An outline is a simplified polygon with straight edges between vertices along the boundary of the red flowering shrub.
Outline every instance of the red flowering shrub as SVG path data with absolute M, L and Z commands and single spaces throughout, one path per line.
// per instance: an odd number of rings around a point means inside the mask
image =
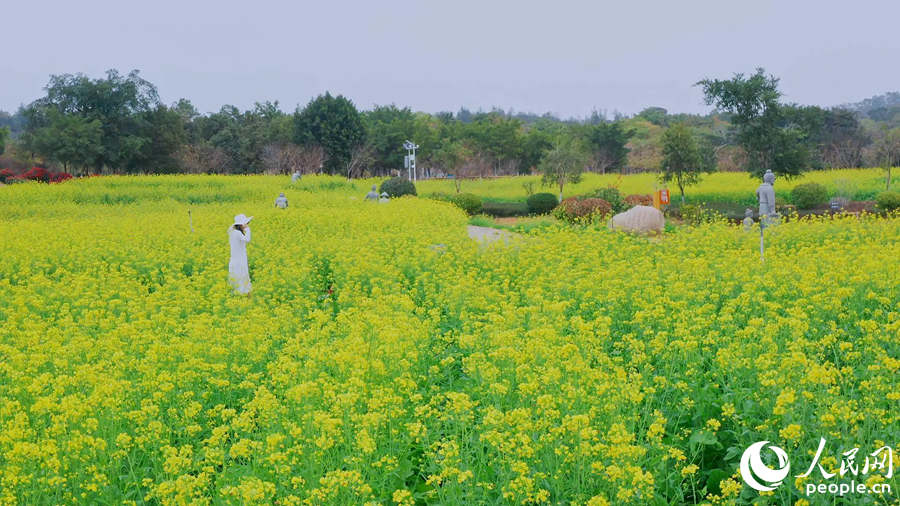
M 16 175 L 9 169 L 0 169 L 0 183 L 5 183 L 10 179 L 14 177 Z
M 29 170 L 25 172 L 22 176 L 25 179 L 47 183 L 50 181 L 51 174 L 46 169 L 39 167 L 34 167 Z
M 651 206 L 653 203 L 653 199 L 652 195 L 648 194 L 634 194 L 628 195 L 625 199 L 626 207 L 630 208 L 638 205 L 647 206 Z
M 610 203 L 603 199 L 597 198 L 589 198 L 581 199 L 574 197 L 563 200 L 560 204 L 553 212 L 553 216 L 570 223 L 575 223 L 592 222 L 596 218 L 608 214 L 612 211 L 612 207 Z
M 64 172 L 59 172 L 51 175 L 49 181 L 51 183 L 59 183 L 74 178 L 71 174 Z

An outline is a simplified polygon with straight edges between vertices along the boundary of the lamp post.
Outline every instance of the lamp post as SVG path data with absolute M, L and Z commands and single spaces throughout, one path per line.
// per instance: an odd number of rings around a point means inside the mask
M 414 182 L 417 181 L 416 166 L 416 160 L 415 153 L 419 146 L 407 140 L 402 144 L 408 153 L 405 159 L 404 167 L 408 169 L 408 179 Z

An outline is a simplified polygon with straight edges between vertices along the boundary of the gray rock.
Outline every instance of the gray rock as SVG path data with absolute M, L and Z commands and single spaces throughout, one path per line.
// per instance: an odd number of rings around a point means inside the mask
M 615 230 L 620 230 L 633 233 L 644 234 L 662 233 L 665 225 L 665 219 L 662 212 L 654 207 L 638 205 L 625 212 L 617 214 L 610 220 L 609 227 Z

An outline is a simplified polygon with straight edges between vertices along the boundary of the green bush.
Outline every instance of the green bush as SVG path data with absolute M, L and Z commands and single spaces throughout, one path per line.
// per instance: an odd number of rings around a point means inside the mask
M 450 200 L 453 204 L 462 209 L 469 215 L 479 214 L 482 210 L 482 200 L 479 196 L 469 193 L 461 193 L 453 196 Z
M 811 182 L 795 186 L 791 193 L 791 197 L 794 204 L 800 209 L 811 209 L 826 202 L 828 199 L 827 189 L 821 184 Z
M 528 208 L 526 202 L 504 202 L 484 201 L 482 207 L 482 213 L 495 217 L 504 217 L 525 216 L 529 214 Z
M 626 210 L 626 205 L 618 189 L 613 187 L 608 187 L 596 190 L 587 196 L 587 197 L 602 199 L 609 203 L 613 212 L 618 213 Z
M 382 182 L 379 193 L 387 193 L 392 198 L 400 197 L 406 195 L 411 195 L 416 196 L 417 194 L 416 189 L 413 183 L 405 178 L 395 177 Z
M 877 208 L 881 210 L 892 211 L 900 209 L 900 192 L 894 191 L 883 191 L 877 194 L 876 199 Z
M 559 202 L 556 196 L 550 193 L 539 193 L 529 196 L 526 202 L 529 213 L 536 214 L 546 214 L 551 212 L 559 203 Z

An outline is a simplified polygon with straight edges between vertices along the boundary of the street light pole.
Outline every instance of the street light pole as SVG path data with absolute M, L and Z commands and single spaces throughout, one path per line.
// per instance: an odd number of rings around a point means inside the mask
M 417 180 L 416 165 L 416 149 L 420 147 L 413 143 L 408 140 L 406 140 L 403 145 L 407 150 L 407 157 L 408 179 L 414 182 L 418 181 Z

